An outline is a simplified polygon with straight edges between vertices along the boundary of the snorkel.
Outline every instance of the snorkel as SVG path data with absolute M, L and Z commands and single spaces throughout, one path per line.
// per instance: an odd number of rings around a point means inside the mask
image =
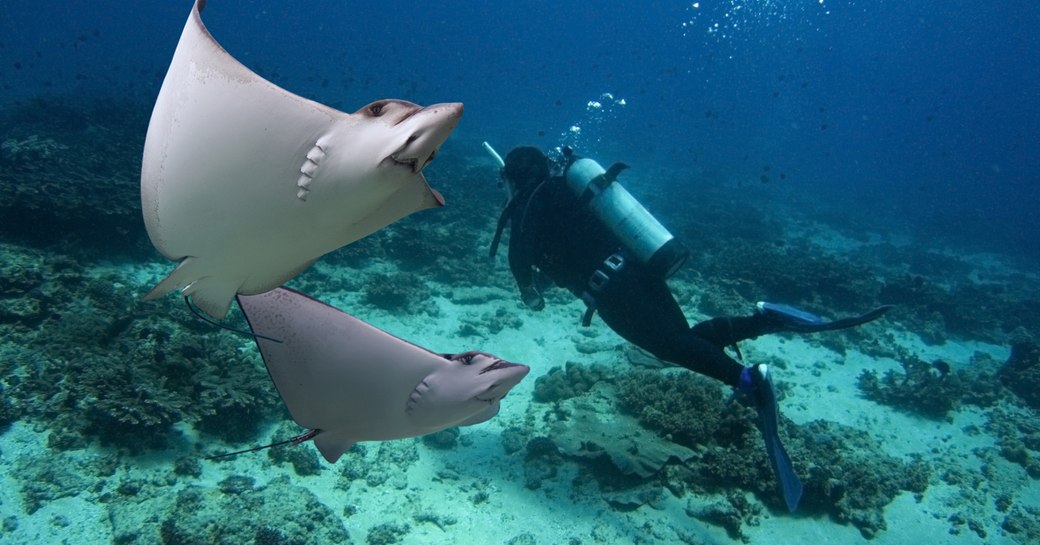
M 507 185 L 508 199 L 499 217 L 494 235 L 489 250 L 489 258 L 494 258 L 497 252 L 505 226 L 508 221 L 510 213 L 515 204 L 514 198 L 516 191 L 512 182 L 509 178 L 505 176 L 505 162 L 499 153 L 486 141 L 481 144 L 485 151 L 489 154 L 499 167 L 499 185 L 503 179 Z
M 487 153 L 488 153 L 498 166 L 499 170 L 499 176 L 500 180 L 505 180 L 510 198 L 514 193 L 514 189 L 512 186 L 512 182 L 505 178 L 504 174 L 505 162 L 501 156 L 487 141 L 483 141 L 482 146 Z

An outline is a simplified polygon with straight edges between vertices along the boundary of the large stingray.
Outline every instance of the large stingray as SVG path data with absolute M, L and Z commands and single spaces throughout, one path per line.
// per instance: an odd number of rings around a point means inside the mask
M 181 261 L 175 270 L 144 297 L 151 300 L 178 288 L 211 317 L 223 317 L 236 293 L 253 294 L 273 289 L 302 271 L 322 255 L 365 236 L 415 211 L 443 205 L 443 198 L 428 186 L 421 172 L 457 124 L 463 109 L 459 102 L 422 107 L 400 100 L 380 100 L 350 115 L 293 94 L 265 80 L 231 57 L 212 37 L 200 19 L 205 0 L 198 0 L 193 6 L 153 110 L 144 148 L 141 188 L 144 219 L 153 244 L 165 257 Z
M 440 355 L 396 337 L 332 307 L 293 290 L 280 288 L 258 295 L 238 295 L 238 302 L 245 314 L 269 373 L 295 422 L 317 432 L 302 437 L 312 439 L 327 461 L 334 462 L 356 442 L 405 438 L 428 434 L 453 426 L 470 425 L 486 421 L 498 413 L 501 399 L 528 374 L 529 368 L 480 352 Z

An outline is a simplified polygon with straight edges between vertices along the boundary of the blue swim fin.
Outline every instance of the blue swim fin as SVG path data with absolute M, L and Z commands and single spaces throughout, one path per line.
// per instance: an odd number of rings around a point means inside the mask
M 778 432 L 778 424 L 779 412 L 772 381 L 766 365 L 758 365 L 754 372 L 762 378 L 756 385 L 755 397 L 759 419 L 759 426 L 764 438 L 767 452 L 771 465 L 780 485 L 787 506 L 790 512 L 796 512 L 803 490 L 803 484 L 795 473 L 790 459 L 780 439 Z
M 789 332 L 812 333 L 845 329 L 855 327 L 876 320 L 893 308 L 893 305 L 883 305 L 863 314 L 831 321 L 827 321 L 813 314 L 788 305 L 760 301 L 756 305 L 756 312 L 770 320 L 771 326 L 765 332 Z

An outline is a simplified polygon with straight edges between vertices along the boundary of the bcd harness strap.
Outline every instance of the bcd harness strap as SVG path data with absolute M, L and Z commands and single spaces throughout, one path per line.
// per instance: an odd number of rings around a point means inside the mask
M 600 266 L 591 275 L 587 284 L 587 288 L 582 294 L 581 299 L 587 306 L 585 313 L 583 314 L 581 322 L 582 326 L 587 327 L 591 324 L 592 317 L 596 310 L 597 306 L 596 296 L 603 292 L 612 279 L 612 276 L 617 274 L 625 267 L 626 263 L 625 257 L 619 252 L 615 252 L 606 258 Z

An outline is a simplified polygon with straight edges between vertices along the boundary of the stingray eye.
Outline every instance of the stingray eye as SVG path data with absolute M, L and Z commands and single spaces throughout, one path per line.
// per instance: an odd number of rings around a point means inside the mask
M 379 102 L 369 106 L 368 111 L 371 116 L 376 117 L 380 117 L 384 112 L 386 102 Z
M 451 359 L 460 363 L 467 366 L 472 364 L 475 357 L 476 357 L 477 353 L 473 352 L 468 352 L 452 355 Z

